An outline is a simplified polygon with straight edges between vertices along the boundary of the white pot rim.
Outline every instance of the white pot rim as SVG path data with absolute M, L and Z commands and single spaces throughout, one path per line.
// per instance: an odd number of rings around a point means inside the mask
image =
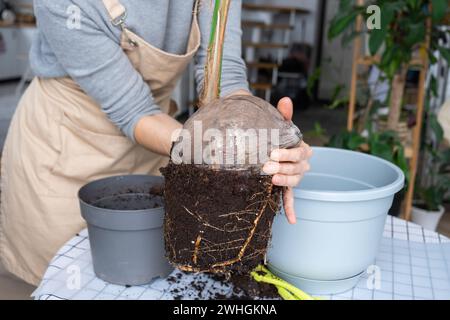
M 305 176 L 322 176 L 347 180 L 364 184 L 365 188 L 361 190 L 340 191 L 315 189 L 306 189 L 301 186 L 294 188 L 294 197 L 298 199 L 307 200 L 313 200 L 327 202 L 347 202 L 366 201 L 387 198 L 393 196 L 398 192 L 403 189 L 405 179 L 403 171 L 395 165 L 383 159 L 372 155 L 354 151 L 336 148 L 322 147 L 313 147 L 314 154 L 317 156 L 323 155 L 330 156 L 335 156 L 344 155 L 349 156 L 360 162 L 367 161 L 375 162 L 384 166 L 384 169 L 389 170 L 391 177 L 390 182 L 378 187 L 363 181 L 343 177 L 339 174 L 316 172 L 312 171 L 305 174 Z
M 413 210 L 420 213 L 429 214 L 443 214 L 445 210 L 444 206 L 440 205 L 438 211 L 431 211 L 420 208 L 413 205 Z

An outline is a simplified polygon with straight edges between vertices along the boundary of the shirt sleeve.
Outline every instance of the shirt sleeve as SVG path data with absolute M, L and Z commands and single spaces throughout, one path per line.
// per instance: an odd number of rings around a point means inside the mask
M 242 50 L 241 46 L 242 42 L 241 17 L 241 10 L 242 0 L 231 0 L 225 36 L 223 58 L 222 63 L 221 96 L 225 96 L 237 90 L 249 90 L 247 75 L 246 66 L 242 58 Z M 197 91 L 199 95 L 203 89 L 204 69 L 207 57 L 207 51 L 211 26 L 211 22 L 213 7 L 213 2 L 206 1 L 201 3 L 199 11 L 199 20 L 201 31 L 201 45 L 195 59 L 195 75 L 197 86 Z
M 70 77 L 76 81 L 84 91 L 98 103 L 111 121 L 129 138 L 134 142 L 134 127 L 143 116 L 161 113 L 160 108 L 155 104 L 149 88 L 140 75 L 135 69 L 118 43 L 111 37 L 105 34 L 95 22 L 91 19 L 80 9 L 80 24 L 78 28 L 68 25 L 69 15 L 68 10 L 71 1 L 34 0 L 38 29 L 50 46 L 58 61 Z

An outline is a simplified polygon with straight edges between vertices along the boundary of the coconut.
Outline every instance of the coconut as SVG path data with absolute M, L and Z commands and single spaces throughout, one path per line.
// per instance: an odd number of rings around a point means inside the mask
M 296 147 L 301 141 L 301 131 L 290 121 L 286 121 L 276 109 L 264 100 L 251 96 L 234 96 L 216 100 L 200 109 L 184 124 L 184 132 L 173 146 L 170 164 L 161 171 L 165 178 L 165 243 L 168 260 L 175 266 L 184 271 L 226 273 L 234 270 L 246 272 L 254 268 L 264 260 L 270 236 L 273 219 L 280 206 L 282 189 L 273 185 L 271 177 L 264 174 L 261 169 L 273 149 Z M 202 140 L 196 143 L 194 137 L 198 137 Z

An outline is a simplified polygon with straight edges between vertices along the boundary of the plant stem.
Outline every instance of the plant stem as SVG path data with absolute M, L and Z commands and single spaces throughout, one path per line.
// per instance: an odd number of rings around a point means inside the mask
M 205 65 L 205 69 L 203 90 L 200 99 L 200 106 L 203 106 L 220 97 L 220 87 L 222 67 L 223 48 L 229 8 L 231 0 L 215 0 L 214 10 L 211 25 L 211 31 L 206 64 Z
M 392 80 L 391 86 L 391 90 L 390 107 L 388 118 L 387 129 L 395 131 L 397 130 L 401 114 L 402 107 L 402 103 L 406 80 L 406 76 L 408 68 L 406 64 L 403 64 L 400 70 L 394 76 Z
M 367 124 L 367 122 L 371 113 L 374 102 L 374 97 L 371 91 L 372 91 L 370 87 L 369 88 L 369 97 L 365 108 L 363 114 L 360 118 L 359 120 L 357 132 L 361 134 L 364 130 Z M 378 85 L 378 79 L 373 90 L 374 94 L 376 94 L 377 87 Z

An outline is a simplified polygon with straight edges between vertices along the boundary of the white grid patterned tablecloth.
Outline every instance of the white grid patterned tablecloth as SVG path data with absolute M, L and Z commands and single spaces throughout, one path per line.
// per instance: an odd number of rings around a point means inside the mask
M 386 222 L 383 236 L 378 255 L 373 264 L 381 270 L 379 286 L 369 290 L 367 274 L 363 276 L 355 288 L 344 293 L 322 297 L 331 300 L 354 299 L 366 300 L 377 299 L 387 300 L 396 299 L 450 299 L 450 239 L 409 222 L 388 216 Z M 218 294 L 226 296 L 232 293 L 232 287 L 216 281 L 203 274 L 185 274 L 176 269 L 168 279 L 157 279 L 148 285 L 127 287 L 107 283 L 95 276 L 93 269 L 87 230 L 84 230 L 61 248 L 50 264 L 38 289 L 32 295 L 38 300 L 63 299 L 130 299 L 149 300 L 181 298 L 186 299 L 207 299 Z M 81 271 L 81 275 L 75 283 L 71 277 L 77 270 Z M 193 283 L 202 283 L 202 290 L 192 287 Z M 174 283 L 173 278 L 179 279 Z M 168 280 L 171 276 L 172 281 Z

